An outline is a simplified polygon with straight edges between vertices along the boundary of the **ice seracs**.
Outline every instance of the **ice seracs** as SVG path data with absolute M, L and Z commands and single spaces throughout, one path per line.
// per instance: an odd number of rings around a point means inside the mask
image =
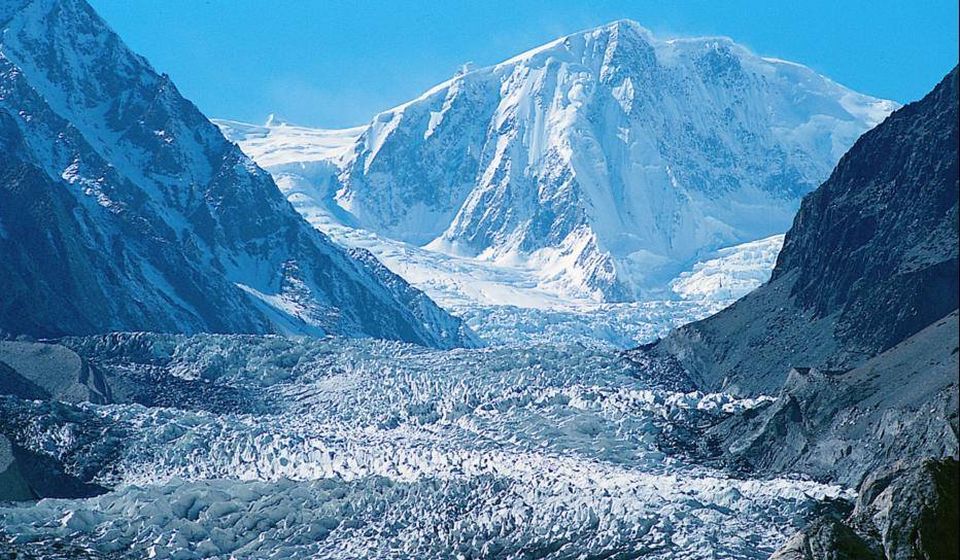
M 682 298 L 688 300 L 710 300 L 715 301 L 727 299 L 735 300 L 756 288 L 768 280 L 784 240 L 784 235 L 775 235 L 770 237 L 718 250 L 715 257 L 697 263 L 689 270 L 682 273 L 670 283 L 670 288 Z
M 0 412 L 17 444 L 67 465 L 72 473 L 100 481 L 112 491 L 90 499 L 49 499 L 32 505 L 0 504 L 0 552 L 41 555 L 55 547 L 81 546 L 102 554 L 139 556 L 152 549 L 157 558 L 449 558 L 453 557 L 558 559 L 618 555 L 659 559 L 754 558 L 779 546 L 818 499 L 848 496 L 842 487 L 786 478 L 738 479 L 663 452 L 664 437 L 683 437 L 685 426 L 720 421 L 739 411 L 768 406 L 770 398 L 743 399 L 664 388 L 617 352 L 590 350 L 576 345 L 441 351 L 387 341 L 215 335 L 180 336 L 137 333 L 63 341 L 95 364 L 121 395 L 139 400 L 103 406 L 0 398 Z M 144 399 L 154 387 L 164 396 L 183 390 L 162 403 Z

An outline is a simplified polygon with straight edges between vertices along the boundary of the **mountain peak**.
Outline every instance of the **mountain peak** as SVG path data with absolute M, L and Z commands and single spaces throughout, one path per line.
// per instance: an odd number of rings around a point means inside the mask
M 263 127 L 267 128 L 285 126 L 289 124 L 286 120 L 281 118 L 275 113 L 269 113 Z
M 657 41 L 652 32 L 635 21 L 628 19 L 620 19 L 608 23 L 572 33 L 528 50 L 496 65 L 498 67 L 525 62 L 536 62 L 563 52 L 575 53 L 581 51 L 583 46 L 601 40 L 605 43 L 613 41 L 615 47 L 617 41 L 639 42 L 643 44 L 652 44 Z
M 325 193 L 308 212 L 433 250 L 504 263 L 524 263 L 543 272 L 543 287 L 576 298 L 610 301 L 645 297 L 705 253 L 785 232 L 803 195 L 817 186 L 852 142 L 896 106 L 853 92 L 805 68 L 765 60 L 725 38 L 659 40 L 633 20 L 618 20 L 569 35 L 495 65 L 459 74 L 409 102 L 378 115 L 344 148 L 337 144 L 336 159 L 296 180 L 316 187 L 296 190 L 301 206 L 304 192 Z M 283 146 L 279 138 L 245 143 L 245 148 L 286 162 L 302 160 L 325 151 L 330 132 L 311 135 L 316 146 Z
M 635 20 L 623 18 L 608 23 L 586 31 L 587 33 L 592 32 L 605 31 L 620 34 L 632 34 L 650 40 L 654 40 L 654 35 L 649 29 L 643 26 Z

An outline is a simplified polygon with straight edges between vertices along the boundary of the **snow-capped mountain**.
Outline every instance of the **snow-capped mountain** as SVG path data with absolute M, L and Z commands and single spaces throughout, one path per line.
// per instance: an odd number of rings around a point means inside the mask
M 603 301 L 633 300 L 664 288 L 686 266 L 714 250 L 786 231 L 802 196 L 817 186 L 858 136 L 881 121 L 897 104 L 852 92 L 803 66 L 756 55 L 726 38 L 659 39 L 632 21 L 621 21 L 568 36 L 494 66 L 464 71 L 410 102 L 377 115 L 367 126 L 341 131 L 319 131 L 273 123 L 260 127 L 225 121 L 219 124 L 257 161 L 272 172 L 301 212 L 437 251 L 497 263 L 521 264 L 538 272 L 539 287 L 572 297 Z
M 270 177 L 224 137 L 174 86 L 167 76 L 156 73 L 143 58 L 131 52 L 83 0 L 25 0 L 0 2 L 0 286 L 0 330 L 46 336 L 124 330 L 249 332 L 330 333 L 391 338 L 446 348 L 474 342 L 471 332 L 422 294 L 361 251 L 346 252 L 304 221 L 284 198 Z

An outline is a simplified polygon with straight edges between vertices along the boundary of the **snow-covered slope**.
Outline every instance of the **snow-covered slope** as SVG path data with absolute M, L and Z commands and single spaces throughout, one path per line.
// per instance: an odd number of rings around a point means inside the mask
M 683 272 L 660 293 L 638 302 L 603 303 L 558 293 L 540 284 L 540 271 L 529 263 L 497 263 L 449 254 L 382 237 L 367 230 L 340 225 L 318 207 L 310 204 L 302 191 L 289 190 L 284 174 L 277 174 L 277 182 L 308 221 L 342 245 L 369 251 L 392 271 L 425 293 L 445 309 L 464 320 L 484 341 L 494 344 L 525 345 L 550 342 L 596 344 L 626 348 L 649 342 L 684 324 L 704 318 L 723 309 L 768 279 L 782 241 L 782 235 L 726 248 L 710 253 Z
M 775 235 L 770 237 L 718 250 L 715 256 L 696 263 L 691 270 L 682 273 L 670 283 L 671 289 L 685 300 L 736 300 L 757 288 L 768 280 L 784 241 L 784 235 Z
M 181 97 L 167 76 L 157 74 L 144 59 L 131 52 L 83 0 L 21 0 L 0 4 L 0 203 L 0 330 L 46 336 L 124 330 L 250 332 L 329 333 L 390 338 L 443 347 L 474 343 L 470 330 L 363 252 L 348 253 L 306 223 L 287 202 L 270 177 L 230 142 L 188 101 Z
M 327 130 L 295 126 L 277 119 L 274 115 L 270 115 L 265 124 L 261 126 L 223 119 L 213 119 L 228 139 L 243 140 L 243 151 L 264 168 L 282 169 L 283 165 L 292 163 L 296 165 L 317 162 L 339 163 L 348 155 L 353 145 L 365 129 L 364 127 L 336 130 Z
M 313 131 L 282 125 L 254 127 L 225 122 L 227 134 L 276 176 L 295 205 L 336 222 L 440 252 L 534 269 L 539 288 L 569 297 L 602 301 L 636 300 L 661 289 L 685 267 L 711 251 L 780 233 L 788 227 L 802 195 L 816 187 L 855 139 L 886 116 L 896 104 L 855 93 L 799 65 L 758 56 L 725 38 L 659 40 L 634 22 L 621 21 L 565 37 L 495 66 L 463 72 L 413 101 L 380 114 L 364 127 L 341 132 Z

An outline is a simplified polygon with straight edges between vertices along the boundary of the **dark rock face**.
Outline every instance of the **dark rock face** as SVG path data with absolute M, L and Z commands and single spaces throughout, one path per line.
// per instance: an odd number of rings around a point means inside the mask
M 378 271 L 351 256 L 306 223 L 286 201 L 268 174 L 258 168 L 161 75 L 128 49 L 83 0 L 38 0 L 31 2 L 6 2 L 0 14 L 0 267 L 0 331 L 46 337 L 116 331 L 285 333 L 318 335 L 332 333 L 395 339 L 442 348 L 476 344 L 467 328 L 399 278 L 386 283 Z
M 770 560 L 839 560 L 843 559 L 934 560 L 950 560 L 960 557 L 958 545 L 958 482 L 960 470 L 956 459 L 925 461 L 884 471 L 865 482 L 852 513 L 844 521 L 828 515 L 818 519 L 772 556 Z
M 867 541 L 840 520 L 832 517 L 824 517 L 815 521 L 805 530 L 794 537 L 771 557 L 770 560 L 883 560 L 883 556 Z
M 913 461 L 928 457 L 957 456 L 960 445 L 958 441 L 958 336 L 958 316 L 955 312 L 849 372 L 834 372 L 805 368 L 792 369 L 776 401 L 750 417 L 734 417 L 707 430 L 705 437 L 717 439 L 729 458 L 738 465 L 760 472 L 803 472 L 819 478 L 838 481 L 855 488 L 872 472 L 901 461 Z
M 958 480 L 960 468 L 956 459 L 947 459 L 939 461 L 925 461 L 917 465 L 892 469 L 881 473 L 865 483 L 853 514 L 853 520 L 862 533 L 879 535 L 886 557 L 892 560 L 920 558 L 925 559 L 954 559 L 960 556 L 957 537 L 960 520 L 958 513 Z
M 786 240 L 770 282 L 711 318 L 683 327 L 657 343 L 633 351 L 638 361 L 656 361 L 676 377 L 687 376 L 699 388 L 753 394 L 779 394 L 776 402 L 703 429 L 703 438 L 715 444 L 701 453 L 729 466 L 759 474 L 798 472 L 858 488 L 860 496 L 850 516 L 822 515 L 773 557 L 782 560 L 957 558 L 958 390 L 960 383 L 960 317 L 958 313 L 958 72 L 956 68 L 923 100 L 904 107 L 861 138 L 842 159 L 828 181 L 805 199 Z
M 791 295 L 802 310 L 812 310 L 814 318 L 838 313 L 837 334 L 843 347 L 873 354 L 883 351 L 921 330 L 958 307 L 958 76 L 956 68 L 926 97 L 895 112 L 882 125 L 869 132 L 842 158 L 828 181 L 806 198 L 785 241 L 772 277 L 774 281 L 796 270 L 798 274 Z
M 646 352 L 675 358 L 701 387 L 749 393 L 777 392 L 791 367 L 815 367 L 831 370 L 848 370 L 899 343 L 958 307 L 958 89 L 956 68 L 922 100 L 898 110 L 879 126 L 865 134 L 842 159 L 829 179 L 804 201 L 786 240 L 770 282 L 717 315 L 678 330 Z

